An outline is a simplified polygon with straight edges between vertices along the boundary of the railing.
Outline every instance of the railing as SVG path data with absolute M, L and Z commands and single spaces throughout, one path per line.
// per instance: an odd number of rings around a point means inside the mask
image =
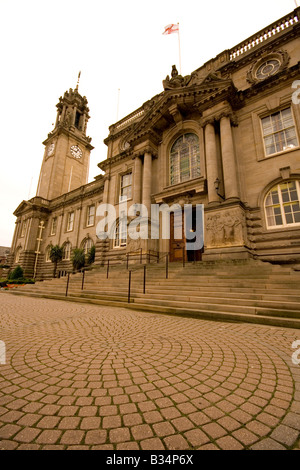
M 129 303 L 131 302 L 132 280 L 132 273 L 137 271 L 143 269 L 143 294 L 147 293 L 146 292 L 147 268 L 150 269 L 151 265 L 150 260 L 151 260 L 151 256 L 155 258 L 157 265 L 161 260 L 165 259 L 165 278 L 168 279 L 169 275 L 169 260 L 170 254 L 169 252 L 159 257 L 159 253 L 154 251 L 150 250 L 144 253 L 140 250 L 136 252 L 131 252 L 127 254 L 128 286 L 128 293 L 127 298 Z M 84 290 L 85 276 L 85 272 L 91 268 L 83 268 L 78 270 L 71 273 L 66 271 L 59 271 L 58 277 L 67 277 L 66 286 L 66 290 L 65 295 L 67 298 L 69 289 L 70 281 L 70 274 L 75 274 L 82 273 L 81 290 Z M 138 253 L 140 263 L 130 268 L 132 269 L 128 269 L 128 255 Z M 106 278 L 109 279 L 109 273 L 112 266 L 120 266 L 120 263 L 113 263 L 113 259 L 108 259 L 106 264 L 102 265 L 106 270 Z M 182 248 L 183 267 L 185 267 L 185 247 Z M 143 259 L 143 255 L 146 255 L 146 259 L 148 260 L 148 264 L 142 264 Z
M 75 274 L 82 273 L 82 277 L 81 288 L 82 291 L 84 289 L 85 275 L 85 271 L 88 269 L 81 268 L 81 269 L 74 271 L 70 272 L 64 271 L 59 271 L 59 275 L 58 278 L 63 277 L 67 277 L 66 288 L 65 296 L 67 297 L 68 295 L 69 286 L 70 282 L 70 274 Z M 63 273 L 63 275 L 60 274 Z
M 139 265 L 135 267 L 128 271 L 129 272 L 128 283 L 128 303 L 132 302 L 131 301 L 131 293 L 132 277 L 132 273 L 141 269 L 141 265 Z M 166 258 L 166 279 L 168 279 L 169 267 L 169 253 L 166 254 L 160 257 L 159 258 L 159 253 L 155 252 L 158 256 L 157 257 L 157 263 L 159 263 L 162 259 Z M 145 264 L 143 266 L 143 294 L 147 293 L 146 292 L 146 279 L 147 267 L 150 268 L 150 266 Z
M 297 8 L 296 10 L 282 18 L 265 28 L 258 32 L 254 35 L 240 43 L 229 51 L 230 56 L 230 60 L 233 60 L 249 51 L 251 49 L 264 42 L 270 38 L 291 27 L 298 23 L 300 20 L 300 8 Z
M 159 252 L 157 252 L 153 250 L 149 250 L 145 252 L 144 253 L 142 247 L 141 249 L 127 253 L 126 256 L 127 260 L 126 261 L 127 268 L 128 270 L 129 266 L 130 257 L 139 261 L 139 264 L 142 264 L 144 259 L 145 259 L 146 262 L 151 263 L 151 259 L 155 259 L 158 264 L 159 260 Z

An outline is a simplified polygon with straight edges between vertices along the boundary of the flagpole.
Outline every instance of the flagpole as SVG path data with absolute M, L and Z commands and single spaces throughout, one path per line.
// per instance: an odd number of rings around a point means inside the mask
M 179 54 L 179 64 L 180 76 L 182 72 L 181 67 L 181 53 L 180 38 L 179 23 L 177 23 L 178 25 L 178 38 Z
M 120 96 L 120 89 L 118 89 L 118 93 L 117 104 L 117 115 L 116 119 L 118 122 L 119 116 L 119 112 Z

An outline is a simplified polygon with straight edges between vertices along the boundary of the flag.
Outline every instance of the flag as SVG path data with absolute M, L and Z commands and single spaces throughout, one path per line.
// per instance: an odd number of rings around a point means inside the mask
M 175 24 L 170 24 L 166 26 L 164 32 L 161 34 L 166 35 L 174 33 L 179 33 L 179 23 Z

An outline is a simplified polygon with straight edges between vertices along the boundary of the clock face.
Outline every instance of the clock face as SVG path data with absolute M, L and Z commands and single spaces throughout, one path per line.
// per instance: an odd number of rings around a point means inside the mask
M 48 148 L 47 151 L 47 156 L 49 156 L 53 155 L 54 151 L 55 145 L 54 143 L 51 143 Z
M 78 145 L 75 145 L 71 146 L 70 150 L 73 157 L 77 158 L 81 158 L 82 156 L 82 151 L 79 147 Z
M 275 59 L 272 59 L 265 62 L 257 69 L 256 73 L 256 77 L 260 80 L 262 80 L 269 77 L 270 76 L 274 75 L 279 69 L 281 64 L 279 60 Z

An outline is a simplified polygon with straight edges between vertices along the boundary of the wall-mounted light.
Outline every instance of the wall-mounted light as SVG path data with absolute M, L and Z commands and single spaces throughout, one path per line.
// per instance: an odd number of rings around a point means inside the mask
M 218 176 L 214 182 L 215 189 L 218 196 L 224 200 L 225 200 L 225 197 L 220 194 L 219 193 L 220 184 L 221 182 L 219 178 L 218 179 Z

